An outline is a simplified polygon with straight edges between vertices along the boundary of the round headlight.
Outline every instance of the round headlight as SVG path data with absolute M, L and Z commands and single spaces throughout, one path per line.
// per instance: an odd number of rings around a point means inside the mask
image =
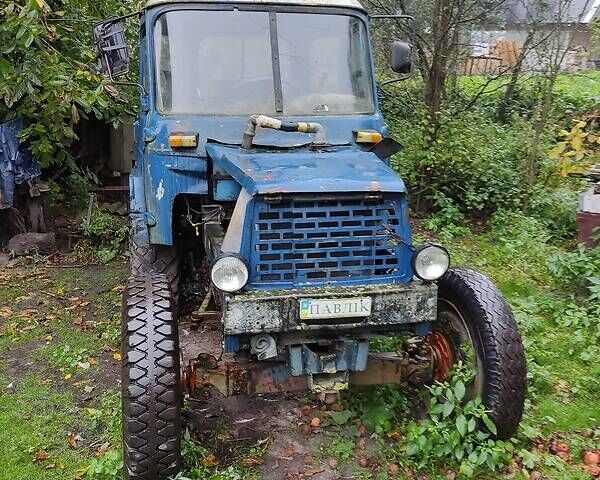
M 450 264 L 450 258 L 448 253 L 445 248 L 437 245 L 425 245 L 415 250 L 413 258 L 413 268 L 416 275 L 421 279 L 427 281 L 433 281 L 438 279 L 444 275 L 448 269 Z
M 248 270 L 243 260 L 234 256 L 225 256 L 216 260 L 211 269 L 211 279 L 214 285 L 219 289 L 225 292 L 234 292 L 238 291 L 244 287 L 248 280 Z

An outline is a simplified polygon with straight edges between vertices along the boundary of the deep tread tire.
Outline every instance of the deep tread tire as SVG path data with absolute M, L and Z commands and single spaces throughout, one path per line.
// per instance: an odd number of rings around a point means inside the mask
M 464 319 L 474 344 L 473 347 L 481 364 L 479 371 L 483 371 L 482 400 L 498 430 L 497 438 L 506 439 L 515 434 L 522 416 L 527 388 L 526 377 L 526 361 L 520 333 L 510 307 L 494 284 L 482 274 L 468 269 L 454 269 L 448 271 L 438 282 L 440 301 L 438 307 L 444 309 L 444 299 L 454 305 Z
M 180 380 L 180 365 L 177 324 L 174 317 L 172 296 L 166 275 L 157 273 L 148 273 L 132 276 L 123 295 L 122 330 L 122 394 L 125 479 L 130 480 L 165 480 L 177 474 L 181 466 L 180 446 L 181 438 L 181 410 L 182 394 Z
M 132 237 L 130 240 L 130 252 L 131 274 L 136 275 L 151 272 L 161 273 L 166 275 L 176 304 L 178 300 L 180 281 L 180 263 L 176 248 L 172 246 L 151 245 L 145 246 L 138 245 Z

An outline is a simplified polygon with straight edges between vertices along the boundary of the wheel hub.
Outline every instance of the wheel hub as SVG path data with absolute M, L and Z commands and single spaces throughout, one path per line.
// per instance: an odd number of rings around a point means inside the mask
M 429 344 L 432 351 L 434 367 L 433 372 L 435 381 L 443 381 L 447 380 L 450 371 L 455 361 L 455 358 L 451 344 L 445 334 L 440 331 L 433 331 L 429 336 Z

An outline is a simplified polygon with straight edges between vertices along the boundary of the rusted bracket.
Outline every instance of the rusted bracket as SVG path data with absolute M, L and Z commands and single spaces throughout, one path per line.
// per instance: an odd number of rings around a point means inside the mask
M 231 356 L 219 361 L 212 355 L 200 355 L 197 360 L 190 361 L 189 365 L 185 367 L 183 377 L 184 389 L 193 398 L 207 399 L 216 394 L 225 396 L 244 395 L 279 392 L 294 392 L 316 390 L 312 375 L 292 376 L 285 362 L 238 362 Z M 431 356 L 425 357 L 421 356 L 417 357 L 394 353 L 375 353 L 369 355 L 366 370 L 349 374 L 349 385 L 398 384 L 404 382 L 418 385 L 431 381 L 433 374 L 433 361 Z

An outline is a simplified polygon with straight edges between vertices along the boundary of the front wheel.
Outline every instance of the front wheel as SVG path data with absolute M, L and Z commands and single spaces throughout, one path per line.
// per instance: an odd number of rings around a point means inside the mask
M 436 377 L 443 380 L 454 361 L 469 359 L 477 372 L 467 394 L 469 398 L 480 397 L 496 426 L 498 438 L 507 439 L 515 434 L 522 416 L 526 391 L 526 363 L 521 337 L 511 309 L 495 285 L 485 276 L 475 271 L 464 269 L 454 269 L 447 272 L 438 282 L 438 317 L 431 336 L 432 346 L 436 360 Z M 470 347 L 472 351 L 470 358 L 467 351 Z
M 177 325 L 173 314 L 174 306 L 168 278 L 163 274 L 151 272 L 130 277 L 123 295 L 122 328 L 122 394 L 125 479 L 130 480 L 166 480 L 179 472 L 181 465 L 180 449 L 182 392 L 180 378 L 180 367 Z

